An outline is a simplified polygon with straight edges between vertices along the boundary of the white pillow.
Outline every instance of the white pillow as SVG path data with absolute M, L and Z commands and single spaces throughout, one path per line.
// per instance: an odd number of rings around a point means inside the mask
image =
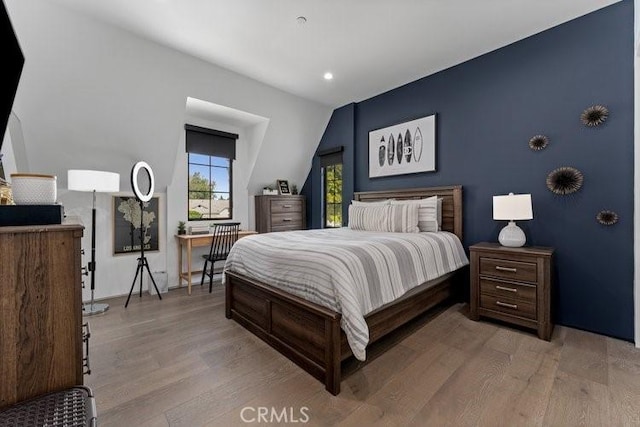
M 418 227 L 421 232 L 435 232 L 440 230 L 440 221 L 438 221 L 438 196 L 434 196 L 424 199 L 398 200 L 392 200 L 391 205 L 416 205 L 419 207 L 418 216 Z
M 355 206 L 349 205 L 349 228 L 355 230 L 385 232 L 399 232 L 408 233 L 419 232 L 418 223 L 418 216 L 419 206 L 416 204 L 406 204 L 402 205 Z
M 370 206 L 368 207 L 375 206 L 379 206 L 390 205 L 391 203 L 391 199 L 385 199 L 385 200 L 369 202 L 365 202 L 356 200 L 352 200 L 351 205 L 358 206 Z

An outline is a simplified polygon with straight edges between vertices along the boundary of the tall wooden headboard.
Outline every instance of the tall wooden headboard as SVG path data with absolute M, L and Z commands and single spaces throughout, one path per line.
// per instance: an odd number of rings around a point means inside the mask
M 370 202 L 387 199 L 395 199 L 399 200 L 414 199 L 418 199 L 435 196 L 443 198 L 442 207 L 442 230 L 455 233 L 462 242 L 462 228 L 463 224 L 462 217 L 462 185 L 456 185 L 450 186 L 424 188 L 361 192 L 354 193 L 354 199 L 359 201 Z

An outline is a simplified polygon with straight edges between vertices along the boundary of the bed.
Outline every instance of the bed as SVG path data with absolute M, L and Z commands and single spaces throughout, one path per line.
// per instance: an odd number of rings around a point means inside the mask
M 228 262 L 224 275 L 226 290 L 225 316 L 236 321 L 325 384 L 325 388 L 334 395 L 339 394 L 341 378 L 341 362 L 353 355 L 362 359 L 362 355 L 357 347 L 352 348 L 354 343 L 353 333 L 348 327 L 349 335 L 341 329 L 341 321 L 348 326 L 352 321 L 347 307 L 333 309 L 293 294 L 277 287 L 283 285 L 263 278 L 258 274 L 249 274 L 246 270 L 238 268 L 234 271 L 233 262 Z M 456 284 L 459 280 L 460 269 L 432 280 L 428 280 L 407 292 L 400 298 L 375 309 L 364 317 L 368 331 L 367 343 L 372 343 L 438 304 L 456 295 Z M 462 186 L 355 193 L 354 198 L 360 201 L 374 201 L 392 198 L 397 200 L 425 198 L 436 195 L 442 198 L 442 230 L 449 233 L 425 233 L 444 236 L 451 233 L 462 241 Z M 288 232 L 281 235 L 282 240 L 294 240 L 297 232 Z M 309 231 L 309 235 L 325 238 L 319 232 Z M 253 256 L 261 256 L 260 252 L 254 252 Z M 414 233 L 388 233 L 409 235 Z M 338 231 L 335 233 L 348 233 L 348 231 Z

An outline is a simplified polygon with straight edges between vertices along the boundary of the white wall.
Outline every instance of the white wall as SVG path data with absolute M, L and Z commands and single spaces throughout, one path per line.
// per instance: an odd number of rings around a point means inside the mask
M 241 223 L 241 228 L 250 229 L 249 218 L 249 202 L 251 197 L 247 189 L 249 165 L 248 144 L 248 136 L 244 128 L 239 128 L 223 122 L 217 122 L 187 115 L 186 122 L 194 125 L 236 134 L 239 136 L 236 145 L 236 158 L 232 166 L 233 174 L 232 180 L 233 204 L 232 220 Z M 185 148 L 185 137 L 183 132 L 181 138 L 177 154 L 176 152 L 173 180 L 167 188 L 167 198 L 168 202 L 167 213 L 169 224 L 168 234 L 170 241 L 176 240 L 174 236 L 178 221 L 185 220 L 188 216 L 186 187 L 188 183 L 188 169 L 187 164 L 188 158 Z M 167 270 L 169 288 L 179 285 L 177 260 L 178 256 L 178 246 L 171 243 L 168 247 L 167 257 L 168 261 Z M 192 259 L 192 270 L 201 270 L 203 265 L 202 255 L 208 252 L 208 248 L 198 248 L 193 250 Z M 194 221 L 187 222 L 187 226 L 213 223 L 216 221 Z M 182 268 L 186 269 L 186 259 Z
M 113 195 L 134 196 L 129 192 L 121 192 L 114 194 L 96 193 L 96 277 L 95 294 L 97 299 L 115 295 L 123 295 L 129 292 L 136 272 L 138 252 L 126 254 L 113 255 Z M 81 243 L 85 251 L 82 264 L 86 265 L 91 259 L 91 219 L 92 193 L 70 191 L 63 189 L 58 191 L 58 200 L 65 206 L 65 215 L 78 219 L 86 227 Z M 145 253 L 151 272 L 157 272 L 166 271 L 166 263 L 167 243 L 173 244 L 172 240 L 167 240 L 166 235 L 167 226 L 166 211 L 166 195 L 158 192 L 154 194 L 160 197 L 159 213 L 160 251 Z M 90 300 L 90 277 L 84 277 L 85 289 L 83 289 L 83 300 Z M 147 279 L 147 273 L 145 272 L 145 284 Z M 136 283 L 136 292 L 140 284 Z
M 10 181 L 10 174 L 18 172 L 25 172 L 29 170 L 28 162 L 24 142 L 21 123 L 19 119 L 14 112 L 11 112 L 7 125 L 2 146 L 3 162 L 5 172 L 7 180 Z
M 313 153 L 331 114 L 329 108 L 287 93 L 78 14 L 45 0 L 5 0 L 7 8 L 25 57 L 25 64 L 13 108 L 21 120 L 29 172 L 57 174 L 60 197 L 66 211 L 89 219 L 91 199 L 87 193 L 66 193 L 66 170 L 71 169 L 95 169 L 121 173 L 121 191 L 129 191 L 129 170 L 135 162 L 143 159 L 151 165 L 156 177 L 156 192 L 166 194 L 166 202 L 172 206 L 164 211 L 164 235 L 160 252 L 149 256 L 152 270 L 164 271 L 177 262 L 172 252 L 178 209 L 180 185 L 174 178 L 183 173 L 178 151 L 184 134 L 185 102 L 189 96 L 260 116 L 269 120 L 261 143 L 247 148 L 259 151 L 247 154 L 247 170 L 240 171 L 247 177 L 244 190 L 247 203 L 238 205 L 236 214 L 248 222 L 251 214 L 250 196 L 267 184 L 283 177 L 301 186 L 310 168 Z M 136 267 L 134 255 L 112 256 L 112 233 L 109 196 L 99 194 L 97 291 L 98 298 L 127 293 Z M 89 249 L 86 236 L 82 244 Z M 251 167 L 252 155 L 257 159 Z

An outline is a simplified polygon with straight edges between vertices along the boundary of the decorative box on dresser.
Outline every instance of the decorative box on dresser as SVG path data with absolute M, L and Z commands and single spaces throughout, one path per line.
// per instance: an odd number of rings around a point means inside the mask
M 301 195 L 257 195 L 255 198 L 255 215 L 256 231 L 263 233 L 280 231 L 299 230 L 306 228 L 306 210 L 305 197 Z
M 541 247 L 525 247 L 515 248 L 502 246 L 496 243 L 483 242 L 470 247 L 471 267 L 471 286 L 470 317 L 477 321 L 481 316 L 496 319 L 536 330 L 539 338 L 549 341 L 553 332 L 552 313 L 553 277 L 553 248 Z
M 82 225 L 62 225 L 0 227 L 0 252 L 2 259 L 0 266 L 0 409 L 18 402 L 50 392 L 57 391 L 83 384 L 83 345 L 81 271 L 81 238 L 83 234 Z

